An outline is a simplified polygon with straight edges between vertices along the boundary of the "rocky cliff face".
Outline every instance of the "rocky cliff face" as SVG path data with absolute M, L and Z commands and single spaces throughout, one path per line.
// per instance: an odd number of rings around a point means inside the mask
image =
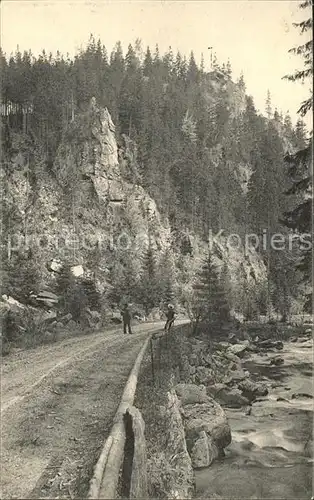
M 99 109 L 92 101 L 89 110 L 75 119 L 67 130 L 59 147 L 53 167 L 53 173 L 46 173 L 37 179 L 35 187 L 32 183 L 31 172 L 37 165 L 30 165 L 25 158 L 26 154 L 17 143 L 20 153 L 12 155 L 7 174 L 4 179 L 6 186 L 4 190 L 7 206 L 13 209 L 7 231 L 11 238 L 11 259 L 15 250 L 23 253 L 31 246 L 43 275 L 43 282 L 49 276 L 50 262 L 67 262 L 74 266 L 82 266 L 85 273 L 97 270 L 99 289 L 105 283 L 107 266 L 119 251 L 128 248 L 134 253 L 139 253 L 146 244 L 148 235 L 153 239 L 160 250 L 170 245 L 170 229 L 167 221 L 162 220 L 154 201 L 140 185 L 131 184 L 123 177 L 119 163 L 114 124 L 107 109 Z M 21 142 L 21 138 L 16 138 L 16 142 Z
M 129 182 L 119 159 L 114 125 L 107 109 L 98 108 L 93 99 L 88 110 L 75 118 L 66 131 L 60 145 L 51 171 L 40 170 L 40 176 L 36 175 L 40 161 L 40 154 L 29 156 L 30 146 L 19 136 L 15 137 L 14 153 L 11 158 L 3 180 L 6 209 L 12 212 L 6 226 L 6 233 L 11 236 L 10 259 L 15 251 L 24 252 L 30 247 L 42 276 L 43 285 L 50 281 L 57 263 L 66 261 L 73 266 L 82 266 L 83 272 L 88 274 L 93 273 L 100 291 L 104 290 L 110 265 L 124 249 L 130 251 L 135 263 L 139 263 L 141 252 L 148 240 L 148 236 L 154 240 L 158 255 L 168 247 L 174 262 L 181 261 L 181 269 L 177 273 L 177 279 L 188 292 L 190 288 L 192 275 L 206 249 L 206 244 L 195 238 L 192 244 L 192 255 L 182 257 L 181 246 L 173 241 L 168 221 L 161 217 L 155 202 L 139 184 Z M 227 248 L 223 239 L 219 237 L 214 247 L 218 265 L 227 262 L 235 287 L 240 273 L 247 275 L 253 287 L 265 278 L 265 267 L 253 251 L 245 256 L 242 249 Z

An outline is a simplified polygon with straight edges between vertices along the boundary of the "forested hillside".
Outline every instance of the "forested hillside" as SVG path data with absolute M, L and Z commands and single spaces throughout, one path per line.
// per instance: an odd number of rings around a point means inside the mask
M 32 206 L 33 227 L 45 220 L 39 207 L 48 203 L 42 191 L 44 185 L 49 197 L 57 194 L 56 185 L 62 185 L 64 199 L 52 202 L 50 218 L 56 217 L 61 205 L 67 224 L 85 224 L 94 229 L 112 214 L 112 207 L 91 204 L 90 191 L 83 192 L 80 182 L 94 174 L 93 185 L 99 199 L 94 173 L 87 169 L 94 153 L 95 166 L 105 149 L 110 158 L 110 141 L 117 141 L 117 157 L 112 163 L 119 163 L 119 172 L 113 170 L 107 179 L 115 193 L 109 201 L 115 205 L 113 212 L 118 232 L 119 200 L 130 204 L 121 219 L 123 228 L 147 221 L 144 215 L 135 214 L 132 199 L 148 200 L 148 206 L 156 205 L 156 222 L 146 225 L 149 232 L 159 232 L 160 248 L 156 248 L 158 268 L 153 279 L 150 273 L 155 256 L 119 256 L 120 268 L 109 266 L 107 303 L 120 303 L 125 288 L 128 297 L 142 275 L 136 300 L 145 306 L 146 312 L 163 300 L 173 297 L 174 289 L 180 289 L 181 299 L 186 283 L 192 279 L 190 266 L 181 262 L 178 256 L 193 258 L 193 237 L 205 243 L 209 234 L 223 231 L 222 237 L 235 234 L 244 241 L 245 235 L 253 233 L 267 243 L 258 247 L 256 257 L 266 268 L 266 279 L 259 296 L 257 309 L 264 313 L 268 305 L 286 316 L 295 302 L 297 275 L 290 264 L 296 259 L 296 250 L 288 247 L 279 252 L 269 246 L 271 236 L 279 232 L 286 236 L 291 231 L 279 222 L 294 201 L 283 193 L 292 185 L 286 173 L 285 156 L 303 148 L 306 143 L 306 129 L 301 119 L 294 127 L 288 114 L 284 116 L 271 102 L 270 95 L 265 96 L 265 114 L 256 112 L 253 97 L 247 95 L 244 76 L 234 82 L 230 61 L 221 63 L 214 57 L 210 71 L 205 71 L 203 62 L 197 65 L 192 51 L 188 60 L 179 53 L 160 54 L 157 46 L 143 51 L 140 41 L 128 46 L 125 56 L 119 41 L 110 55 L 102 44 L 91 36 L 88 45 L 71 60 L 68 56 L 45 54 L 35 57 L 29 52 L 18 51 L 9 57 L 1 52 L 2 96 L 1 114 L 4 178 L 3 231 L 6 236 L 17 231 L 26 231 L 25 220 L 18 213 L 19 196 L 12 198 L 13 186 L 21 193 L 21 179 L 27 180 L 24 213 Z M 6 247 L 3 253 L 4 283 L 3 293 L 14 295 L 13 282 L 30 268 L 32 288 L 43 286 L 45 279 L 42 275 L 37 279 L 35 254 L 8 256 Z M 88 268 L 95 273 L 102 256 L 96 254 L 93 261 L 89 255 Z M 156 283 L 152 299 L 146 285 L 148 280 Z M 245 306 L 237 294 L 236 309 L 243 313 Z M 100 152 L 93 142 L 98 134 L 103 134 L 98 143 L 104 143 Z M 108 109 L 111 117 L 101 119 L 104 107 Z M 98 130 L 94 121 L 96 114 L 102 124 Z M 113 140 L 110 128 L 111 118 L 115 127 Z M 77 192 L 83 193 L 83 201 L 77 202 Z M 244 297 L 250 295 L 250 290 L 244 290 Z M 19 299 L 25 298 L 19 289 Z M 19 181 L 14 178 L 19 171 Z
M 17 53 L 8 59 L 1 55 L 2 89 L 3 97 L 2 114 L 9 114 L 8 126 L 3 138 L 6 142 L 6 151 L 10 146 L 10 130 L 24 130 L 43 147 L 47 167 L 53 163 L 57 148 L 66 127 L 80 110 L 84 110 L 91 97 L 95 97 L 98 105 L 107 107 L 117 128 L 118 143 L 123 147 L 125 135 L 134 142 L 132 180 L 137 178 L 155 198 L 163 213 L 170 217 L 173 226 L 186 225 L 206 235 L 209 229 L 242 229 L 248 226 L 255 230 L 274 229 L 282 209 L 283 153 L 291 152 L 304 144 L 306 134 L 301 120 L 293 129 L 289 115 L 284 117 L 272 108 L 269 96 L 265 105 L 268 119 L 257 114 L 252 97 L 246 95 L 244 77 L 233 83 L 230 63 L 221 65 L 214 59 L 212 72 L 205 72 L 202 65 L 198 68 L 192 52 L 188 62 L 180 54 L 174 55 L 171 49 L 161 56 L 157 46 L 153 52 L 149 47 L 143 54 L 140 43 L 129 45 L 125 58 L 119 42 L 109 57 L 105 48 L 91 37 L 87 48 L 79 53 L 73 61 L 58 54 L 54 57 L 43 52 L 37 59 L 29 52 Z M 243 186 L 250 177 L 248 197 Z M 12 102 L 15 111 L 11 114 Z

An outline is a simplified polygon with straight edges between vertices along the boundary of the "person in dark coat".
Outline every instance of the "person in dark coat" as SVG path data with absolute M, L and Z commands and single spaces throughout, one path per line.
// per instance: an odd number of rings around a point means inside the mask
M 132 334 L 131 325 L 130 326 L 131 319 L 131 315 L 130 310 L 128 305 L 125 305 L 122 312 L 123 324 L 123 328 L 124 334 L 127 334 L 127 329 L 129 334 Z
M 166 332 L 169 331 L 174 322 L 175 316 L 174 306 L 172 304 L 168 304 L 168 306 L 166 314 L 167 321 L 166 322 L 164 329 Z

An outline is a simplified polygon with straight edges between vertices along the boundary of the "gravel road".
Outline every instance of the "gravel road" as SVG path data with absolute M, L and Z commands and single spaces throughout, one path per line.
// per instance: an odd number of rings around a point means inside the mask
M 2 367 L 1 408 L 1 460 L 2 464 L 1 485 L 1 498 L 86 498 L 90 478 L 104 441 L 110 431 L 112 419 L 119 404 L 123 389 L 138 353 L 142 346 L 148 332 L 156 331 L 162 327 L 163 323 L 153 323 L 135 326 L 133 335 L 124 335 L 117 329 L 82 337 L 69 339 L 56 344 L 14 354 L 5 358 Z

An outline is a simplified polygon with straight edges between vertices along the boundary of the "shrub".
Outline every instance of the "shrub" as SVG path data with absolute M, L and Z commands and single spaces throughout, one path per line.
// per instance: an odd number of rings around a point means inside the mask
M 69 265 L 65 264 L 63 267 L 57 279 L 57 293 L 60 297 L 59 307 L 63 314 L 71 313 L 72 317 L 74 321 L 80 322 L 83 318 L 85 309 L 90 305 L 89 300 L 93 305 L 96 299 L 95 288 L 93 291 L 89 281 L 89 285 L 86 289 L 86 280 L 84 287 L 84 282 L 77 280 L 73 274 Z M 97 301 L 99 298 L 97 295 Z
M 2 286 L 1 284 L 2 294 L 8 294 L 22 302 L 28 303 L 30 294 L 31 292 L 38 293 L 40 289 L 41 278 L 38 266 L 31 256 L 13 255 L 11 260 L 3 261 L 2 278 Z

